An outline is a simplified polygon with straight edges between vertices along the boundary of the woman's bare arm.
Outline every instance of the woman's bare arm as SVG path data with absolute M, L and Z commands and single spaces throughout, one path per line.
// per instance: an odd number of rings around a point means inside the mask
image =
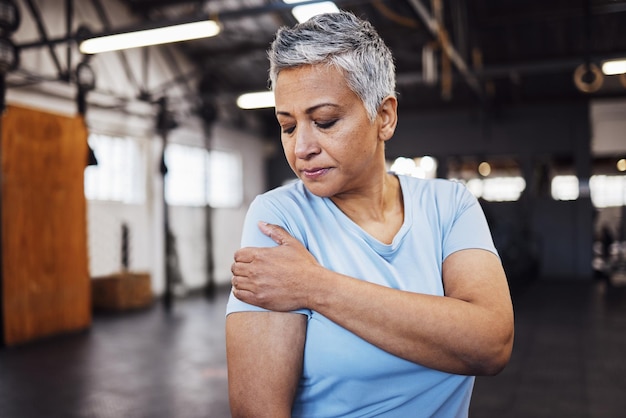
M 226 343 L 228 371 L 229 398 L 232 418 L 279 418 L 291 416 L 291 409 L 302 369 L 303 354 L 307 317 L 301 314 L 274 312 L 236 312 L 228 315 L 226 319 Z
M 431 368 L 457 374 L 490 375 L 498 373 L 507 363 L 510 357 L 513 339 L 513 314 L 507 283 L 498 258 L 492 253 L 482 250 L 463 250 L 449 256 L 443 265 L 444 297 L 420 294 L 397 290 L 346 277 L 338 277 L 334 274 L 323 274 L 324 278 L 317 282 L 316 290 L 310 291 L 309 306 L 373 344 L 398 356 Z
M 476 249 L 462 250 L 450 255 L 443 263 L 443 280 L 446 296 L 433 296 L 397 290 L 342 275 L 321 267 L 299 242 L 288 235 L 281 227 L 269 226 L 272 238 L 280 245 L 273 248 L 251 248 L 238 251 L 233 268 L 235 295 L 243 301 L 277 311 L 290 310 L 305 307 L 316 311 L 375 345 L 395 355 L 437 370 L 460 374 L 480 375 L 497 373 L 507 364 L 511 353 L 514 329 L 513 312 L 506 278 L 498 257 L 488 251 Z

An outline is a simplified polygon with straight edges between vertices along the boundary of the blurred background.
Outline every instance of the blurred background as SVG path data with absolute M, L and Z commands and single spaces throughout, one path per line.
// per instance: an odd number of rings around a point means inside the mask
M 277 29 L 308 19 L 309 13 L 346 9 L 372 22 L 391 49 L 396 60 L 400 123 L 387 148 L 389 170 L 425 178 L 446 178 L 461 181 L 478 197 L 487 216 L 517 306 L 518 338 L 511 367 L 502 376 L 477 384 L 474 416 L 609 416 L 626 406 L 618 393 L 626 389 L 626 304 L 622 291 L 626 277 L 626 1 L 610 0 L 429 0 L 202 0 L 0 0 L 0 106 L 2 110 L 0 260 L 0 416 L 171 416 L 228 416 L 223 345 L 223 306 L 230 283 L 230 266 L 248 205 L 256 195 L 295 178 L 284 160 L 271 101 L 261 101 L 268 90 L 267 49 Z M 576 386 L 569 392 L 549 392 L 553 381 Z M 529 367 L 549 374 L 526 376 Z M 168 28 L 166 36 L 149 30 Z

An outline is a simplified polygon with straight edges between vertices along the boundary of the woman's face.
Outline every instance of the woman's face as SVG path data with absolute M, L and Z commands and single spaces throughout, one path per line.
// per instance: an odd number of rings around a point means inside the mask
M 384 142 L 392 136 L 384 128 L 386 119 L 384 112 L 380 112 L 374 122 L 370 121 L 362 101 L 348 86 L 341 70 L 325 65 L 315 65 L 283 70 L 279 73 L 275 87 L 276 114 L 281 130 L 281 139 L 287 161 L 292 169 L 310 191 L 318 196 L 327 197 L 364 190 L 380 177 L 378 173 L 385 171 Z M 395 99 L 391 98 L 392 103 L 395 129 Z

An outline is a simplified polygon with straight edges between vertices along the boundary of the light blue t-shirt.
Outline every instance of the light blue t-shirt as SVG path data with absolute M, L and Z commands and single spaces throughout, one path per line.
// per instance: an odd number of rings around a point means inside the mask
M 300 181 L 275 189 L 257 197 L 250 206 L 243 229 L 242 246 L 268 247 L 277 245 L 258 230 L 257 221 L 264 221 L 282 226 L 311 252 L 320 264 L 331 270 L 353 277 L 393 288 L 420 293 L 443 296 L 442 261 L 455 251 L 471 248 L 485 249 L 497 254 L 482 210 L 476 199 L 462 184 L 446 180 L 424 180 L 398 175 L 404 200 L 404 222 L 391 244 L 385 244 L 369 235 L 337 208 L 329 198 L 320 198 L 310 193 Z M 303 370 L 292 412 L 292 417 L 380 417 L 397 418 L 420 417 L 466 417 L 475 377 L 457 375 L 436 371 L 402 359 L 381 350 L 314 311 L 301 310 L 308 318 Z M 226 313 L 263 310 L 240 301 L 231 294 Z

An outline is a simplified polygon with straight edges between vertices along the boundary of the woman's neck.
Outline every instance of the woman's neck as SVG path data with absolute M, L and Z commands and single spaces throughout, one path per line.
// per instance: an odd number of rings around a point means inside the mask
M 373 184 L 370 188 L 357 192 L 347 193 L 331 197 L 336 206 L 354 222 L 371 235 L 380 241 L 389 244 L 402 225 L 404 218 L 404 209 L 402 192 L 399 180 L 395 175 L 386 173 L 379 182 Z

